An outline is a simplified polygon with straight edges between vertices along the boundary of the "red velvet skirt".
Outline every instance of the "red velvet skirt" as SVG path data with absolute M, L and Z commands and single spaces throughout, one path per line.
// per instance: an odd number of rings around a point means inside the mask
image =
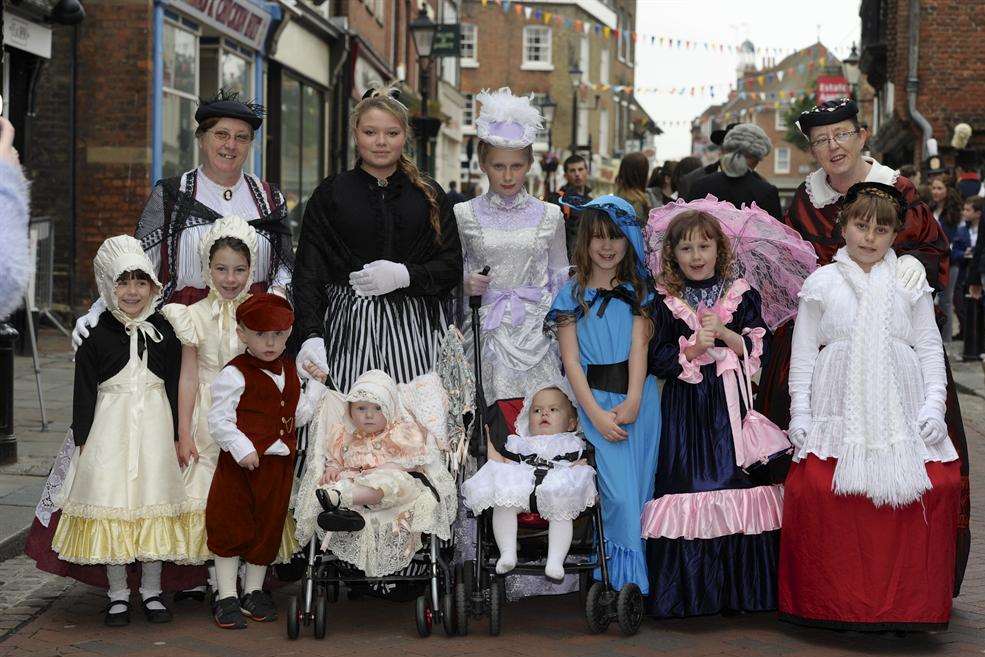
M 925 464 L 933 487 L 919 501 L 902 508 L 875 507 L 866 496 L 836 496 L 831 487 L 837 460 L 821 460 L 812 455 L 793 465 L 786 481 L 779 567 L 779 607 L 781 620 L 836 629 L 877 630 L 924 630 L 945 628 L 950 618 L 954 580 L 956 531 L 961 499 L 960 464 L 932 462 Z

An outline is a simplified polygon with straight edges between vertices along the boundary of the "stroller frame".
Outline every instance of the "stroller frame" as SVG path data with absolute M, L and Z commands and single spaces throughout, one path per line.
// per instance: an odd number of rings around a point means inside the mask
M 598 496 L 591 512 L 587 511 L 582 514 L 591 513 L 591 520 L 594 530 L 595 562 L 571 562 L 566 558 L 564 565 L 566 573 L 578 573 L 580 577 L 581 598 L 585 608 L 585 617 L 589 632 L 595 634 L 604 632 L 612 622 L 616 621 L 624 635 L 631 636 L 638 632 L 643 616 L 643 597 L 638 585 L 631 582 L 618 591 L 612 587 L 608 572 L 601 496 Z M 484 526 L 490 512 L 486 510 L 477 518 L 475 560 L 456 566 L 454 592 L 454 611 L 458 635 L 466 636 L 468 632 L 470 619 L 479 619 L 488 614 L 490 635 L 499 636 L 502 626 L 502 609 L 505 596 L 503 585 L 505 577 L 497 574 L 495 568 L 496 560 L 491 556 L 497 551 L 495 545 L 488 540 Z M 476 418 L 472 438 L 480 467 L 487 459 L 486 437 L 482 415 L 486 407 L 483 390 L 479 328 L 479 312 L 481 297 L 470 297 L 476 389 Z M 518 563 L 510 574 L 543 575 L 544 564 L 538 560 L 534 562 Z M 594 451 L 590 446 L 585 453 L 591 465 L 595 466 Z M 602 580 L 592 582 L 592 573 L 598 566 Z M 488 274 L 488 266 L 481 273 Z
M 420 575 L 405 575 L 395 574 L 379 577 L 369 577 L 358 574 L 348 574 L 342 571 L 353 568 L 330 552 L 320 552 L 317 537 L 312 538 L 306 549 L 306 566 L 296 594 L 290 598 L 287 616 L 287 634 L 289 639 L 298 639 L 302 627 L 312 625 L 315 638 L 323 639 L 327 632 L 327 603 L 340 600 L 342 585 L 360 583 L 428 582 L 426 593 L 418 596 L 415 602 L 415 617 L 417 630 L 421 637 L 429 637 L 435 623 L 440 623 L 447 636 L 455 636 L 456 630 L 453 597 L 453 573 L 439 548 L 440 540 L 435 535 L 424 533 L 426 546 L 413 555 L 411 563 L 425 563 L 428 570 Z M 336 568 L 339 563 L 347 565 L 345 569 Z

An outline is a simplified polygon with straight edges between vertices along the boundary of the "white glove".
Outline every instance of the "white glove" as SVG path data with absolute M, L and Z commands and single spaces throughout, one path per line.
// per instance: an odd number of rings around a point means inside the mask
M 790 423 L 788 430 L 788 438 L 793 445 L 798 449 L 803 447 L 807 437 L 808 429 L 811 423 L 810 418 L 792 417 Z
M 72 333 L 72 339 L 73 351 L 77 351 L 78 347 L 82 344 L 83 340 L 89 336 L 89 328 L 96 326 L 100 315 L 107 307 L 103 299 L 99 297 L 86 314 L 79 318 Z
M 465 296 L 482 296 L 487 292 L 490 284 L 491 278 L 490 276 L 477 273 L 470 273 L 464 278 L 463 285 Z
M 296 358 L 296 364 L 299 375 L 306 380 L 313 380 L 304 367 L 309 361 L 322 370 L 328 373 L 327 357 L 324 339 L 320 337 L 310 337 L 304 341 Z
M 361 296 L 378 296 L 387 294 L 395 290 L 408 287 L 410 283 L 409 273 L 405 265 L 385 260 L 378 260 L 365 265 L 363 269 L 351 273 L 349 281 L 356 293 Z
M 927 446 L 938 444 L 948 437 L 946 423 L 940 417 L 931 417 L 927 416 L 920 419 L 918 423 L 921 438 Z
M 920 261 L 911 255 L 903 255 L 898 258 L 897 263 L 897 276 L 899 281 L 907 291 L 912 291 L 921 290 L 927 283 L 926 270 Z

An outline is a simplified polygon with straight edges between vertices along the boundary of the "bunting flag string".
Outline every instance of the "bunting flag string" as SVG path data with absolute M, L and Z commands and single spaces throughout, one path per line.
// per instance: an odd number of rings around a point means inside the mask
M 740 120 L 754 113 L 758 114 L 767 111 L 774 111 L 783 109 L 787 106 L 791 106 L 804 98 L 804 94 L 800 94 L 789 98 L 790 99 L 784 102 L 777 100 L 770 103 L 762 103 L 728 111 L 722 115 L 725 121 L 736 119 Z M 693 121 L 689 120 L 658 120 L 654 123 L 662 128 L 688 128 L 693 125 Z
M 512 12 L 527 21 L 571 30 L 608 39 L 613 38 L 622 41 L 676 50 L 701 51 L 734 54 L 744 51 L 743 44 L 735 44 L 714 40 L 681 39 L 666 35 L 613 28 L 596 22 L 573 19 L 523 3 L 510 0 L 481 0 L 482 8 L 499 7 L 506 13 Z M 768 57 L 783 57 L 798 52 L 799 48 L 769 46 L 763 47 L 754 47 L 756 55 Z M 832 51 L 848 53 L 848 46 L 840 46 Z

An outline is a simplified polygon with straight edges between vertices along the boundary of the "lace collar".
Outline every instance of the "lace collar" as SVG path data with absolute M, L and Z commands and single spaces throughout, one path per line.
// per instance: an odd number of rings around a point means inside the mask
M 822 167 L 808 175 L 805 181 L 806 192 L 814 208 L 820 209 L 839 200 L 843 195 L 831 187 L 827 180 L 827 175 Z M 869 182 L 878 182 L 894 186 L 899 176 L 899 172 L 886 166 L 867 156 L 863 156 L 863 160 L 872 165 L 864 181 Z
M 516 210 L 525 206 L 531 197 L 523 187 L 517 194 L 511 197 L 504 197 L 490 191 L 484 195 L 487 202 L 496 209 L 503 210 Z

